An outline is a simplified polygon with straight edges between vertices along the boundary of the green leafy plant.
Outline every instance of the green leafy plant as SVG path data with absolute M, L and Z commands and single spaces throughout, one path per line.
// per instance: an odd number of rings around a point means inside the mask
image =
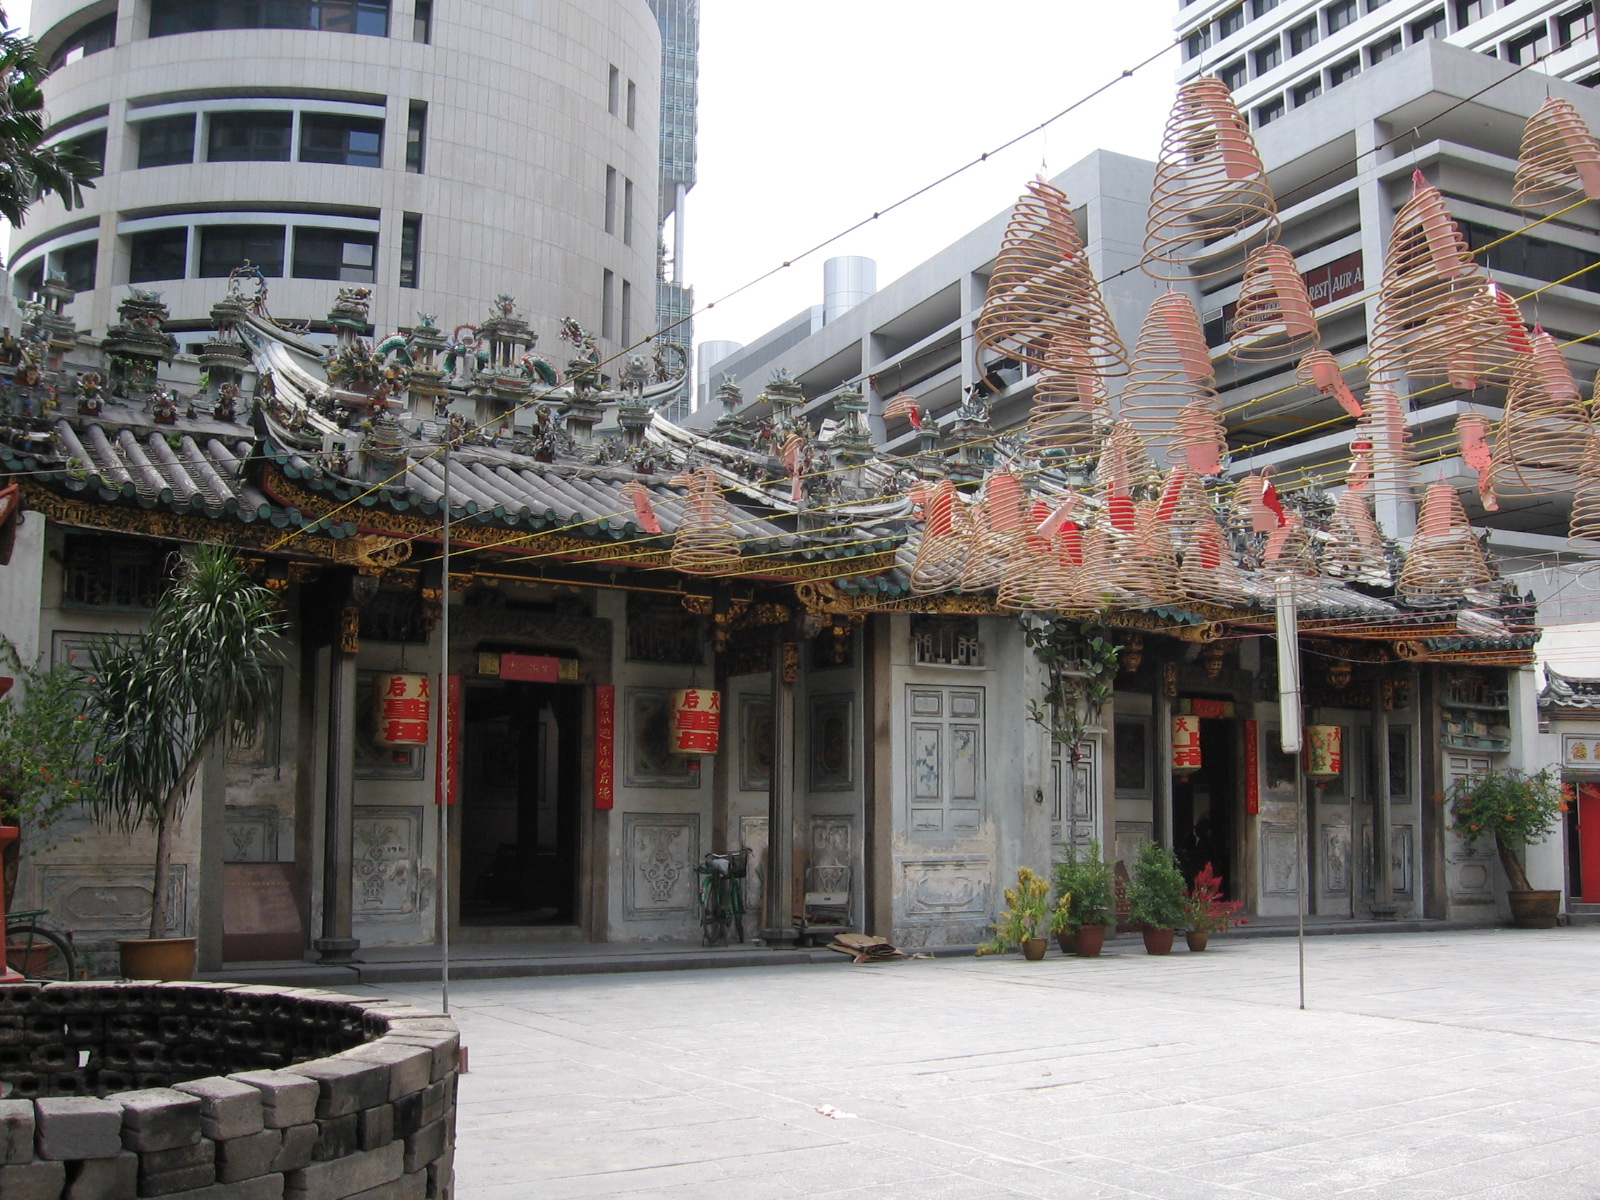
M 100 814 L 128 833 L 148 824 L 157 833 L 150 938 L 164 937 L 171 926 L 167 900 L 173 835 L 201 766 L 214 747 L 237 743 L 250 735 L 274 697 L 272 667 L 281 626 L 272 592 L 250 581 L 232 551 L 220 546 L 193 546 L 179 556 L 174 584 L 161 596 L 146 632 L 123 642 L 97 642 L 89 652 L 89 714 L 101 740 Z
M 1492 833 L 1497 852 L 1512 891 L 1533 890 L 1518 854 L 1526 845 L 1543 839 L 1556 828 L 1560 814 L 1567 806 L 1559 780 L 1550 767 L 1533 774 L 1514 769 L 1494 769 L 1457 780 L 1448 795 L 1451 829 L 1461 836 L 1469 849 L 1483 837 Z
M 83 155 L 69 143 L 46 144 L 48 120 L 41 85 L 50 72 L 32 40 L 10 31 L 0 32 L 0 83 L 5 91 L 0 103 L 0 198 L 0 216 L 14 226 L 22 227 L 27 210 L 42 196 L 53 193 L 68 210 L 83 205 L 82 191 L 101 173 L 101 165 Z
M 1029 718 L 1048 732 L 1067 757 L 1065 810 L 1076 811 L 1077 769 L 1090 735 L 1099 727 L 1105 705 L 1111 700 L 1121 647 L 1112 642 L 1103 629 L 1059 616 L 1031 616 L 1022 620 L 1025 641 L 1046 674 L 1044 699 L 1028 699 Z
M 1185 905 L 1186 889 L 1183 877 L 1172 851 L 1154 842 L 1146 842 L 1141 847 L 1133 868 L 1128 892 L 1132 920 L 1151 929 L 1176 929 L 1185 927 L 1187 919 Z
M 1103 860 L 1100 842 L 1094 841 L 1081 851 L 1075 846 L 1068 846 L 1067 858 L 1053 868 L 1053 881 L 1058 895 L 1070 901 L 1065 922 L 1061 927 L 1052 926 L 1054 932 L 1075 931 L 1087 925 L 1107 925 L 1112 923 L 1115 880 L 1113 866 Z
M 1205 934 L 1225 932 L 1232 924 L 1246 924 L 1246 919 L 1236 917 L 1243 906 L 1243 901 L 1222 900 L 1221 890 L 1223 881 L 1214 871 L 1212 864 L 1208 861 L 1197 875 L 1193 885 L 1186 894 L 1184 902 L 1187 928 Z
M 1050 922 L 1048 897 L 1050 888 L 1049 881 L 1028 867 L 1020 867 L 1017 873 L 1016 888 L 1006 888 L 1004 894 L 1008 907 L 991 927 L 995 937 L 979 946 L 978 955 L 998 954 L 1017 947 L 1024 941 L 1045 936 Z

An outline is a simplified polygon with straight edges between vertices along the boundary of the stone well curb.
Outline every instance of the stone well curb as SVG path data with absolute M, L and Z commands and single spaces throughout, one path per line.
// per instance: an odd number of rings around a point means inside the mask
M 453 1193 L 454 1132 L 459 1036 L 449 1017 L 409 1005 L 372 1002 L 315 988 L 135 982 L 0 986 L 0 1195 L 7 1200 L 123 1200 L 155 1196 L 184 1200 L 449 1200 Z

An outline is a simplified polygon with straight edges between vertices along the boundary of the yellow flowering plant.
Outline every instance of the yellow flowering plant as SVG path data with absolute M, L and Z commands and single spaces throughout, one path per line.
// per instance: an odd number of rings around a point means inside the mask
M 1045 936 L 1050 920 L 1048 897 L 1051 883 L 1025 865 L 1017 871 L 1017 887 L 1005 889 L 1004 895 L 1008 908 L 1001 913 L 998 921 L 990 926 L 996 936 L 979 946 L 978 955 L 999 954 L 1018 947 L 1024 941 Z

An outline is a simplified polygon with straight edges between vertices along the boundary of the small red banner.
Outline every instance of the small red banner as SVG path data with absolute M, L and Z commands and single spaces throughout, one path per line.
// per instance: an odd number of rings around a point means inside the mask
M 611 810 L 614 804 L 615 687 L 609 685 L 596 685 L 595 692 L 595 773 L 594 806 L 597 810 Z
M 1260 756 L 1258 721 L 1248 720 L 1244 723 L 1245 751 L 1245 787 L 1246 811 L 1248 815 L 1258 815 L 1260 802 L 1259 762 Z
M 448 678 L 444 704 L 440 706 L 438 724 L 438 759 L 436 767 L 436 804 L 458 804 L 462 748 L 462 719 L 463 697 L 461 676 L 451 674 Z
M 500 656 L 500 677 L 507 681 L 536 682 L 576 682 L 578 677 L 578 661 L 574 659 L 506 653 Z
M 1196 717 L 1203 718 L 1222 719 L 1232 715 L 1232 704 L 1227 701 L 1203 698 L 1195 698 L 1188 701 L 1191 714 Z

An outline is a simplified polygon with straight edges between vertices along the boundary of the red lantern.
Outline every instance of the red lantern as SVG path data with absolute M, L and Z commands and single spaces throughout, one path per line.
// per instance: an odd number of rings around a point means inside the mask
M 384 746 L 425 746 L 431 741 L 432 731 L 431 677 L 423 674 L 382 673 L 377 677 L 375 702 L 376 728 L 375 741 Z
M 1199 769 L 1202 765 L 1202 753 L 1200 739 L 1201 718 L 1191 715 L 1181 715 L 1173 717 L 1172 736 L 1172 768 L 1174 772 L 1184 773 Z
M 1343 727 L 1336 725 L 1309 725 L 1305 727 L 1306 741 L 1306 776 L 1322 786 L 1342 776 L 1342 747 Z
M 708 755 L 718 753 L 721 719 L 720 693 L 715 690 L 692 688 L 678 691 L 673 694 L 671 735 L 673 753 L 686 756 Z

